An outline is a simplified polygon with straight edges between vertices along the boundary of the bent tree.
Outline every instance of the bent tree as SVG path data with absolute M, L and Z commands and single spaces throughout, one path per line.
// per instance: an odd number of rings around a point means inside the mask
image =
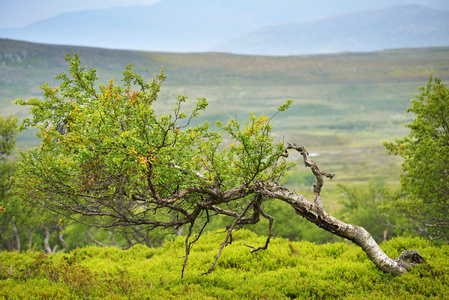
M 406 251 L 396 260 L 389 258 L 365 229 L 340 221 L 326 212 L 320 194 L 325 179 L 335 176 L 321 171 L 311 159 L 306 149 L 293 143 L 275 142 L 272 134 L 271 117 L 253 114 L 243 125 L 233 118 L 226 124 L 217 123 L 220 132 L 210 130 L 208 123 L 193 125 L 193 121 L 207 106 L 206 99 L 198 98 L 189 114 L 181 108 L 188 97 L 178 96 L 170 112 L 157 114 L 155 106 L 164 76 L 163 72 L 148 82 L 132 71 L 131 65 L 125 69 L 121 86 L 111 80 L 108 85 L 97 84 L 96 69 L 87 70 L 80 63 L 78 55 L 68 56 L 69 72 L 56 77 L 61 83 L 59 87 L 42 86 L 44 99 L 16 100 L 19 104 L 31 106 L 31 119 L 24 120 L 21 129 L 32 127 L 38 128 L 41 145 L 22 153 L 15 179 L 23 197 L 50 210 L 82 223 L 97 227 L 141 227 L 147 235 L 154 228 L 174 229 L 186 226 L 184 273 L 190 249 L 213 217 L 220 215 L 232 217 L 234 221 L 227 228 L 227 233 L 214 261 L 205 273 L 212 271 L 223 249 L 231 240 L 235 225 L 256 224 L 263 217 L 270 221 L 265 245 L 250 247 L 252 252 L 268 248 L 274 219 L 264 211 L 264 200 L 274 199 L 288 203 L 296 213 L 322 228 L 359 245 L 378 268 L 390 274 L 401 274 L 411 266 L 424 260 L 417 251 Z M 281 186 L 282 179 L 295 165 L 285 160 L 291 152 L 298 152 L 315 177 L 314 198 L 310 200 Z M 279 113 L 286 110 L 292 102 L 288 101 L 277 109 Z M 195 225 L 200 228 L 196 234 L 192 231 Z M 231 141 L 224 144 L 224 136 Z

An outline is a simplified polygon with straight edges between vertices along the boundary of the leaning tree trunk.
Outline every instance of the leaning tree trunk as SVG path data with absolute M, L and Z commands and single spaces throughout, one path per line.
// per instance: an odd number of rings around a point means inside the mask
M 303 196 L 293 192 L 275 183 L 269 182 L 259 182 L 257 191 L 267 197 L 275 198 L 288 203 L 294 208 L 297 214 L 320 227 L 334 234 L 349 240 L 361 247 L 368 257 L 378 268 L 387 273 L 398 275 L 406 272 L 408 268 L 416 264 L 426 262 L 417 250 L 404 250 L 396 261 L 387 256 L 380 248 L 376 242 L 368 232 L 362 227 L 345 223 L 329 215 L 324 209 L 320 195 L 323 184 L 323 177 L 328 177 L 332 179 L 334 175 L 320 171 L 316 165 L 310 158 L 308 153 L 304 148 L 290 142 L 287 146 L 287 150 L 292 149 L 297 150 L 303 157 L 306 166 L 310 167 L 316 178 L 317 182 L 314 188 L 314 202 L 310 201 Z M 285 155 L 288 156 L 288 151 Z
M 376 242 L 368 232 L 362 227 L 345 223 L 330 215 L 323 210 L 319 210 L 316 204 L 308 200 L 301 195 L 289 191 L 281 186 L 271 183 L 260 183 L 260 192 L 268 197 L 279 199 L 290 204 L 295 210 L 297 214 L 305 218 L 309 221 L 326 230 L 334 234 L 349 240 L 361 247 L 368 257 L 378 268 L 387 273 L 398 275 L 407 271 L 407 268 L 415 264 L 424 262 L 424 258 L 415 250 L 405 250 L 398 259 L 394 260 L 387 256 L 380 248 Z

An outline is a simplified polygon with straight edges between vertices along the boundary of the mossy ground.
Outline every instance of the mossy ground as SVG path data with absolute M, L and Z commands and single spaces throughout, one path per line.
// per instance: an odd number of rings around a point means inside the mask
M 319 245 L 307 242 L 293 242 L 280 238 L 273 239 L 267 251 L 251 253 L 244 244 L 259 245 L 264 243 L 264 238 L 246 230 L 240 230 L 234 233 L 233 243 L 226 247 L 213 272 L 208 275 L 200 275 L 208 269 L 225 234 L 218 231 L 205 234 L 193 247 L 184 275 L 181 280 L 181 270 L 184 257 L 184 241 L 182 237 L 167 243 L 161 248 L 148 248 L 138 245 L 126 251 L 115 248 L 85 247 L 66 253 L 47 255 L 41 252 L 27 251 L 21 254 L 14 252 L 0 252 L 1 271 L 0 298 L 5 299 L 196 299 L 358 299 L 442 299 L 449 294 L 449 246 L 436 247 L 424 240 L 415 238 L 397 238 L 380 245 L 390 257 L 396 257 L 405 249 L 418 249 L 429 263 L 401 276 L 395 277 L 379 271 L 358 246 L 343 242 Z

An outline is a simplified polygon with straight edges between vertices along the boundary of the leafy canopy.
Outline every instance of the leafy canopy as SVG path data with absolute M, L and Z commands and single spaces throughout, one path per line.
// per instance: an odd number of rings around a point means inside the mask
M 193 209 L 195 203 L 206 200 L 204 189 L 228 190 L 238 186 L 248 186 L 257 181 L 279 181 L 293 165 L 280 159 L 285 151 L 282 142 L 276 143 L 272 134 L 271 118 L 264 115 L 256 116 L 253 112 L 247 122 L 241 124 L 233 118 L 226 124 L 217 124 L 222 133 L 211 131 L 208 123 L 192 125 L 193 121 L 207 106 L 206 98 L 198 98 L 191 111 L 187 114 L 182 108 L 188 97 L 178 95 L 170 112 L 156 114 L 155 104 L 165 76 L 163 71 L 149 82 L 132 70 L 132 65 L 127 66 L 123 73 L 122 86 L 111 79 L 107 85 L 99 84 L 95 69 L 86 70 L 77 54 L 66 58 L 70 66 L 69 71 L 56 77 L 62 84 L 54 89 L 47 84 L 41 87 L 44 92 L 44 99 L 15 100 L 18 104 L 31 106 L 31 119 L 24 119 L 21 130 L 31 127 L 39 129 L 40 146 L 22 153 L 15 181 L 23 194 L 49 209 L 67 215 L 72 214 L 110 217 L 103 226 L 142 224 L 143 220 L 151 219 L 151 226 L 168 226 L 174 212 L 188 216 L 187 209 Z M 291 104 L 291 100 L 277 109 L 283 112 Z M 223 146 L 223 133 L 232 141 Z M 187 218 L 183 222 L 173 223 L 179 225 L 188 222 Z
M 409 135 L 401 139 L 397 139 L 393 142 L 383 143 L 390 153 L 398 154 L 405 159 L 402 165 L 403 172 L 400 179 L 401 189 L 394 195 L 391 205 L 394 211 L 404 214 L 412 223 L 414 227 L 419 233 L 427 235 L 431 238 L 443 238 L 449 243 L 449 104 L 449 92 L 446 86 L 439 79 L 430 77 L 426 87 L 420 87 L 421 93 L 411 100 L 412 106 L 407 111 L 415 114 L 414 120 L 404 126 L 410 129 Z

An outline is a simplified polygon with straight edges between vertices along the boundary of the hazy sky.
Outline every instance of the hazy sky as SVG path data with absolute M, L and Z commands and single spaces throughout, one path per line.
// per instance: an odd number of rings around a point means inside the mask
M 0 28 L 17 27 L 21 27 L 39 20 L 45 19 L 56 15 L 63 12 L 69 12 L 94 9 L 103 9 L 116 6 L 143 5 L 150 5 L 163 0 L 0 0 Z M 410 0 L 409 3 L 415 3 L 425 5 L 430 7 L 448 9 L 449 5 L 449 0 Z M 344 0 L 334 0 L 339 2 L 345 6 Z M 317 1 L 315 5 L 320 5 Z M 301 1 L 299 0 L 290 0 L 293 1 Z M 359 0 L 363 2 L 365 0 Z
M 0 28 L 13 27 L 20 27 L 39 20 L 51 17 L 63 12 L 96 9 L 102 9 L 117 6 L 125 6 L 137 4 L 140 5 L 150 5 L 162 0 L 76 0 L 0 0 Z

